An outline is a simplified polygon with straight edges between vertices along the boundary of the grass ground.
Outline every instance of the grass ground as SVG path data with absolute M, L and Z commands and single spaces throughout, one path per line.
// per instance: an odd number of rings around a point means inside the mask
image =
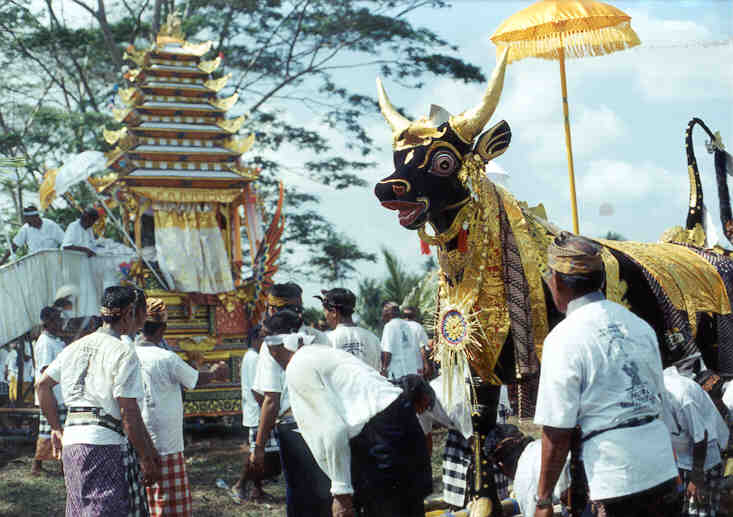
M 243 456 L 247 450 L 243 434 L 228 431 L 212 430 L 205 433 L 186 434 L 191 439 L 185 451 L 188 474 L 192 489 L 194 516 L 203 517 L 285 517 L 285 487 L 282 475 L 276 482 L 266 483 L 264 490 L 274 498 L 272 502 L 258 504 L 254 503 L 235 504 L 226 491 L 216 486 L 216 480 L 222 478 L 231 486 L 236 480 L 240 472 Z M 0 455 L 0 517 L 64 517 L 65 489 L 59 465 L 55 463 L 44 463 L 44 468 L 52 472 L 39 477 L 30 476 L 30 471 L 34 448 L 33 444 L 18 445 L 6 444 L 0 446 L 5 450 Z M 445 433 L 437 432 L 434 444 L 433 469 L 435 491 L 442 491 L 440 454 L 443 448 Z

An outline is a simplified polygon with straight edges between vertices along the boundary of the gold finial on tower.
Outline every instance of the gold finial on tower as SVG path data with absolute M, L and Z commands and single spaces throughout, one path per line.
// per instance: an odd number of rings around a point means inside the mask
M 183 44 L 185 41 L 185 35 L 182 29 L 182 20 L 179 11 L 175 11 L 168 15 L 165 24 L 162 25 L 156 39 L 158 44 L 173 43 L 178 43 Z

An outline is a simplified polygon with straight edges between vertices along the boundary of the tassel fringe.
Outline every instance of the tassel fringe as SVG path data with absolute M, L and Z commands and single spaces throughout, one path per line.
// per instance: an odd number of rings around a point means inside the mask
M 506 42 L 502 41 L 497 42 L 496 56 L 500 56 L 504 49 L 509 47 L 508 64 L 528 57 L 533 57 L 551 60 L 560 60 L 560 50 L 564 48 L 565 58 L 576 58 L 603 55 L 640 45 L 641 41 L 627 20 L 615 26 L 591 30 L 583 30 L 581 25 L 577 30 L 550 34 L 539 38 Z

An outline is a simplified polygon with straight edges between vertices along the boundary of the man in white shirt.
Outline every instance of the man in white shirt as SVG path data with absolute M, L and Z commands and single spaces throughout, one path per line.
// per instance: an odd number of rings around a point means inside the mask
M 121 343 L 120 335 L 130 330 L 135 319 L 133 314 L 136 295 L 131 287 L 115 286 L 105 289 L 100 310 L 104 323 L 100 329 L 66 347 L 47 368 L 37 388 L 41 408 L 50 425 L 53 450 L 57 457 L 62 454 L 65 478 L 67 515 L 101 515 L 110 516 L 147 515 L 148 509 L 146 493 L 139 481 L 146 485 L 154 483 L 160 478 L 161 460 L 144 425 L 138 403 L 145 396 L 139 359 L 134 349 Z M 68 414 L 65 427 L 61 429 L 53 387 L 60 383 Z
M 299 431 L 291 410 L 288 391 L 285 382 L 285 370 L 272 354 L 274 348 L 282 348 L 284 337 L 291 337 L 296 340 L 311 342 L 313 337 L 296 332 L 302 325 L 302 319 L 298 314 L 288 309 L 283 309 L 270 316 L 263 324 L 266 336 L 260 352 L 252 390 L 262 397 L 262 407 L 256 441 L 250 455 L 250 462 L 257 471 L 264 472 L 266 445 L 272 431 L 276 427 L 286 486 L 287 512 L 288 517 L 310 516 L 315 517 L 330 517 L 330 498 L 328 490 L 328 479 L 313 458 Z
M 33 253 L 40 250 L 47 249 L 58 249 L 64 238 L 64 232 L 58 224 L 50 219 L 42 218 L 35 206 L 29 205 L 23 209 L 23 225 L 12 241 L 11 246 L 13 252 L 26 245 L 29 253 Z M 7 260 L 11 252 L 9 249 L 0 261 L 0 265 L 4 264 Z
M 430 350 L 429 345 L 429 337 L 423 326 L 419 320 L 419 314 L 417 308 L 412 306 L 405 306 L 402 311 L 403 317 L 412 330 L 421 354 L 423 375 L 428 379 L 432 377 L 432 370 L 429 357 Z
M 379 371 L 381 359 L 379 339 L 369 330 L 356 326 L 352 318 L 356 302 L 356 297 L 350 290 L 342 288 L 336 288 L 328 291 L 321 290 L 322 296 L 316 296 L 322 303 L 327 323 L 332 330 L 328 334 L 328 339 L 333 348 L 340 349 L 352 354 Z
M 271 316 L 281 310 L 285 309 L 293 311 L 302 318 L 303 312 L 302 289 L 299 285 L 293 282 L 279 284 L 274 284 L 268 294 L 266 313 L 267 317 Z M 325 345 L 329 344 L 327 335 L 323 332 L 312 327 L 308 326 L 303 323 L 297 332 L 313 337 L 313 343 Z
M 45 307 L 40 313 L 43 329 L 34 346 L 34 356 L 36 369 L 38 373 L 38 381 L 48 366 L 61 352 L 65 346 L 65 342 L 58 337 L 62 324 L 60 311 L 50 307 Z M 31 474 L 37 476 L 42 474 L 42 461 L 55 461 L 51 444 L 51 429 L 47 419 L 41 414 L 39 420 L 39 426 L 36 450 L 32 465 Z M 66 411 L 60 386 L 58 385 L 53 389 L 58 407 L 59 418 L 62 428 L 66 418 Z M 40 405 L 36 395 L 36 406 Z
M 499 425 L 497 430 L 500 440 L 489 453 L 489 457 L 501 470 L 506 477 L 513 481 L 513 492 L 519 507 L 520 514 L 524 517 L 534 517 L 536 508 L 535 501 L 541 466 L 541 441 L 533 439 L 524 435 L 513 425 Z M 553 504 L 567 504 L 567 492 L 570 487 L 570 477 L 569 462 L 566 461 L 553 493 Z
M 675 366 L 671 366 L 664 370 L 664 381 L 667 392 L 667 408 L 670 412 L 667 422 L 686 494 L 682 516 L 687 517 L 701 514 L 714 515 L 720 511 L 720 492 L 722 488 L 722 463 L 721 450 L 728 446 L 729 430 L 711 399 L 701 386 L 691 379 L 681 375 Z
M 26 404 L 32 404 L 34 399 L 34 392 L 33 388 L 34 372 L 32 357 L 29 345 L 23 341 L 20 340 L 10 344 L 11 349 L 6 359 L 5 363 L 9 387 L 9 400 L 18 407 L 22 407 Z M 18 358 L 20 354 L 22 361 Z
M 286 382 L 291 398 L 293 413 L 304 439 L 320 467 L 328 476 L 333 497 L 332 516 L 354 517 L 358 512 L 366 517 L 420 517 L 424 515 L 423 500 L 430 492 L 430 464 L 424 436 L 415 413 L 421 413 L 434 403 L 429 390 L 415 389 L 406 392 L 385 379 L 375 370 L 347 352 L 314 346 L 299 348 L 298 340 L 285 340 L 284 344 L 271 350 L 278 363 L 286 368 Z
M 86 208 L 79 219 L 69 224 L 64 235 L 62 246 L 65 249 L 80 251 L 85 253 L 90 257 L 96 255 L 95 249 L 96 247 L 96 240 L 93 233 L 92 227 L 99 217 L 98 212 L 92 208 Z
M 406 321 L 399 317 L 400 313 L 399 306 L 393 302 L 388 302 L 383 305 L 382 319 L 385 324 L 382 335 L 381 344 L 382 374 L 393 380 L 407 375 L 414 374 L 422 375 L 422 355 L 412 330 Z
M 677 470 L 669 434 L 663 419 L 664 386 L 661 357 L 655 333 L 649 325 L 621 305 L 606 300 L 600 290 L 605 280 L 600 248 L 590 240 L 563 232 L 548 246 L 549 286 L 555 305 L 566 317 L 548 335 L 544 343 L 535 423 L 543 426 L 542 445 L 542 464 L 536 496 L 536 517 L 552 516 L 552 493 L 570 448 L 574 427 L 580 426 L 582 458 L 588 482 L 590 500 L 608 517 L 648 517 L 680 515 L 682 501 L 677 489 Z
M 190 389 L 207 384 L 213 380 L 226 381 L 229 376 L 229 369 L 226 363 L 220 361 L 209 371 L 198 371 L 190 366 L 174 352 L 165 350 L 159 346 L 167 326 L 168 312 L 164 302 L 157 298 L 147 298 L 147 317 L 142 330 L 142 338 L 136 342 L 136 352 L 140 362 L 145 396 L 141 408 L 143 420 L 155 447 L 162 459 L 161 479 L 146 488 L 151 517 L 175 516 L 188 517 L 192 516 L 192 499 L 185 464 L 183 430 L 183 403 L 181 389 Z
M 242 416 L 242 424 L 247 431 L 249 451 L 255 450 L 260 416 L 260 408 L 252 390 L 255 379 L 259 354 L 264 336 L 263 326 L 259 325 L 250 330 L 248 338 L 248 347 L 241 364 Z M 249 453 L 245 456 L 241 475 L 231 489 L 231 498 L 239 505 L 248 499 L 255 500 L 260 500 L 267 497 L 262 488 L 262 480 L 278 476 L 281 471 L 281 465 L 279 453 L 279 446 L 272 432 L 265 446 L 264 453 L 264 467 L 260 470 L 253 469 L 249 459 Z M 248 493 L 248 485 L 251 480 L 252 490 Z

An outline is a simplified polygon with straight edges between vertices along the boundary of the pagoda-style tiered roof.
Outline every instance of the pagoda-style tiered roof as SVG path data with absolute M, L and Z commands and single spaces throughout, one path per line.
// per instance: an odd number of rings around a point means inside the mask
M 226 114 L 238 100 L 237 93 L 222 99 L 218 93 L 226 86 L 229 76 L 213 78 L 211 74 L 220 66 L 221 57 L 203 61 L 203 57 L 211 48 L 211 42 L 189 43 L 184 39 L 177 17 L 171 17 L 159 34 L 152 48 L 144 50 L 128 47 L 125 57 L 139 66 L 125 74 L 131 86 L 118 91 L 119 98 L 127 107 L 115 110 L 115 119 L 125 126 L 119 131 L 104 131 L 105 140 L 116 147 L 107 154 L 107 166 L 116 173 L 118 186 L 223 189 L 240 188 L 257 177 L 257 171 L 240 165 L 240 157 L 254 142 L 253 134 L 245 138 L 237 135 L 246 117 L 227 118 Z

